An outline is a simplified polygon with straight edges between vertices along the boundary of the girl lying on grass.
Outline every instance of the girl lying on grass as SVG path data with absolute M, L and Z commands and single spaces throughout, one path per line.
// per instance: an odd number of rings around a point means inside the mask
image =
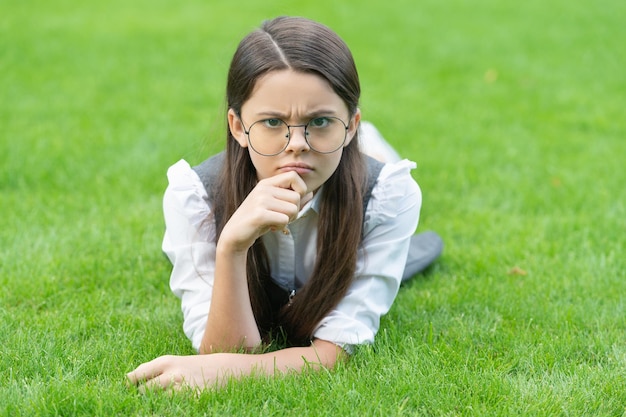
M 185 332 L 200 355 L 162 357 L 141 365 L 127 375 L 132 383 L 145 387 L 177 388 L 183 386 L 202 388 L 222 385 L 229 378 L 255 374 L 270 375 L 312 367 L 331 368 L 349 355 L 354 345 L 373 342 L 382 316 L 390 309 L 403 278 L 408 278 L 429 265 L 441 253 L 441 240 L 433 232 L 413 236 L 420 212 L 421 191 L 409 172 L 416 164 L 399 158 L 371 124 L 361 125 L 359 78 L 350 50 L 336 34 L 323 25 L 301 18 L 282 17 L 271 20 L 242 40 L 232 60 L 227 83 L 227 151 L 194 168 L 182 160 L 168 170 L 169 185 L 164 196 L 166 231 L 162 247 L 174 265 L 170 282 L 173 292 L 181 298 Z M 377 163 L 360 151 L 360 139 L 371 153 L 389 163 Z M 282 341 L 279 348 L 267 349 L 279 337 Z

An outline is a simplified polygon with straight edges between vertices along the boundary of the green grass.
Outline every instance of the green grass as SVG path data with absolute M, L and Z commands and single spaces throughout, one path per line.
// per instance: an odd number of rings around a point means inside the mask
M 616 0 L 594 2 L 409 1 L 314 2 L 146 1 L 71 2 L 6 0 L 0 3 L 0 398 L 0 415 L 351 415 L 396 416 L 507 415 L 619 416 L 626 412 L 626 174 L 622 166 L 626 149 L 626 48 L 626 3 Z M 306 15 L 332 26 L 350 45 L 358 63 L 364 92 L 361 110 L 403 154 L 419 163 L 415 176 L 423 189 L 424 201 L 420 230 L 435 229 L 446 240 L 445 254 L 434 267 L 403 287 L 391 312 L 384 319 L 375 346 L 361 348 L 353 360 L 335 371 L 233 383 L 220 392 L 141 395 L 124 385 L 124 373 L 157 355 L 192 353 L 182 331 L 178 302 L 168 289 L 169 264 L 159 250 L 163 226 L 160 203 L 167 167 L 182 157 L 195 164 L 222 147 L 224 81 L 229 60 L 239 39 L 263 19 L 280 14 Z

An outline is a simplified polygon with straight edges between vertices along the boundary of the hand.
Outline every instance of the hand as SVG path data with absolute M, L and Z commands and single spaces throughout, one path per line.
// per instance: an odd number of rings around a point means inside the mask
M 219 387 L 224 385 L 228 377 L 228 369 L 221 365 L 219 359 L 223 359 L 220 354 L 206 355 L 180 356 L 169 355 L 163 356 L 141 365 L 126 375 L 130 383 L 137 386 L 142 393 L 147 390 L 156 389 L 169 390 L 167 389 L 179 390 L 183 388 L 190 388 L 201 389 L 211 387 Z
M 302 199 L 307 193 L 307 188 L 303 179 L 295 172 L 287 172 L 260 181 L 228 221 L 223 230 L 218 244 L 225 245 L 235 251 L 244 252 L 253 244 L 256 239 L 271 230 L 281 230 L 291 221 L 295 219 L 300 209 Z

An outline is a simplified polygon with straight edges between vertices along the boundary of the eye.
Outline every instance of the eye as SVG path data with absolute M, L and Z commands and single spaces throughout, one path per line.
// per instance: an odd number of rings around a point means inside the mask
M 282 120 L 274 118 L 270 119 L 266 119 L 262 121 L 264 126 L 270 128 L 275 128 L 279 127 L 283 124 Z
M 323 128 L 328 126 L 331 122 L 330 118 L 324 117 L 318 117 L 313 119 L 307 124 L 312 128 Z

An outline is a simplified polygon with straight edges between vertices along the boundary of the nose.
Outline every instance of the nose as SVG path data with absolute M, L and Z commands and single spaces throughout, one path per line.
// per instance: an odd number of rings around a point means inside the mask
M 289 142 L 286 151 L 299 152 L 304 152 L 310 150 L 310 147 L 306 139 L 306 129 L 305 125 L 297 125 L 295 126 L 289 126 Z

